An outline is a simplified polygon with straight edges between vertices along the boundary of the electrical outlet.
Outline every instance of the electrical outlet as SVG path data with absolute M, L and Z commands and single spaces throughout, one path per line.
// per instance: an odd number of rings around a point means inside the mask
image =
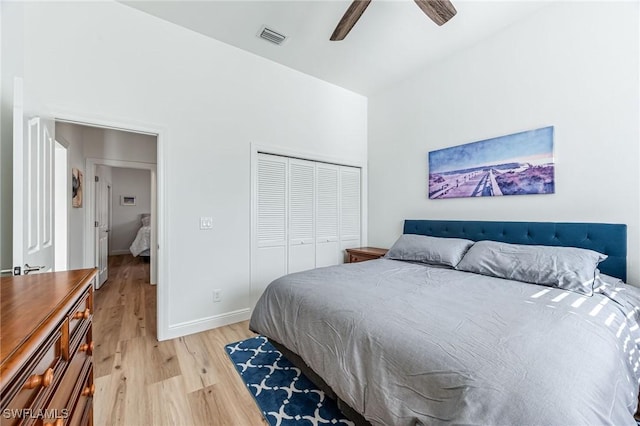
M 217 289 L 213 290 L 213 301 L 214 303 L 223 301 L 222 300 L 222 290 L 220 289 Z

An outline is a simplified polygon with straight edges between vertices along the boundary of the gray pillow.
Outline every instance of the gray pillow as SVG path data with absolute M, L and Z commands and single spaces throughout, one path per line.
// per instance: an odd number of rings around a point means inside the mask
M 443 238 L 412 234 L 403 234 L 399 238 L 389 250 L 384 257 L 397 260 L 413 261 L 437 265 L 442 265 L 455 267 L 462 258 L 468 249 L 473 245 L 473 241 L 469 240 L 452 238 Z
M 608 256 L 591 250 L 569 247 L 564 247 L 510 244 L 491 241 L 479 241 L 472 246 L 455 269 L 486 275 L 559 288 L 591 296 L 593 292 L 593 288 L 597 265 Z

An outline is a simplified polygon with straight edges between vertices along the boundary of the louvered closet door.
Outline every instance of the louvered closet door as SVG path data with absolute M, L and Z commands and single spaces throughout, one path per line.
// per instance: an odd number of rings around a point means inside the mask
M 255 201 L 256 211 L 256 245 L 252 265 L 252 292 L 256 298 L 260 296 L 268 284 L 273 280 L 287 273 L 287 159 L 282 157 L 264 154 L 258 154 L 256 177 Z
M 317 163 L 316 168 L 316 267 L 320 267 L 334 265 L 340 263 L 339 230 L 339 211 L 338 207 L 339 195 L 339 166 Z
M 289 159 L 289 174 L 288 221 L 289 227 L 288 272 L 291 273 L 315 268 L 315 213 L 315 162 L 293 159 Z
M 361 206 L 361 197 L 360 168 L 340 166 L 340 244 L 341 250 L 360 246 L 361 236 L 361 221 L 360 223 L 361 214 L 360 210 Z

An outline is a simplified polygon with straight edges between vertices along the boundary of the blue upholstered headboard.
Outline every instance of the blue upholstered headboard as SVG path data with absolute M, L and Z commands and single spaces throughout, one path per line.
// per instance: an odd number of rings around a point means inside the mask
M 624 224 L 578 223 L 528 222 L 457 221 L 447 220 L 406 220 L 404 226 L 404 234 L 417 234 L 438 237 L 463 238 L 476 241 L 483 240 L 490 240 L 510 243 L 555 246 L 568 246 L 589 249 L 608 255 L 608 258 L 599 265 L 599 269 L 604 273 L 621 279 L 626 282 L 627 228 Z

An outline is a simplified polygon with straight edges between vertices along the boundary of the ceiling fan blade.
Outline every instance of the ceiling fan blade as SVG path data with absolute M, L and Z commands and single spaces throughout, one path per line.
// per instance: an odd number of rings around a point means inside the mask
M 426 15 L 433 21 L 440 26 L 449 21 L 452 17 L 456 15 L 457 11 L 449 0 L 414 0 L 415 2 Z
M 336 27 L 330 38 L 331 41 L 339 41 L 344 39 L 359 19 L 368 6 L 371 0 L 354 0 L 345 13 Z

